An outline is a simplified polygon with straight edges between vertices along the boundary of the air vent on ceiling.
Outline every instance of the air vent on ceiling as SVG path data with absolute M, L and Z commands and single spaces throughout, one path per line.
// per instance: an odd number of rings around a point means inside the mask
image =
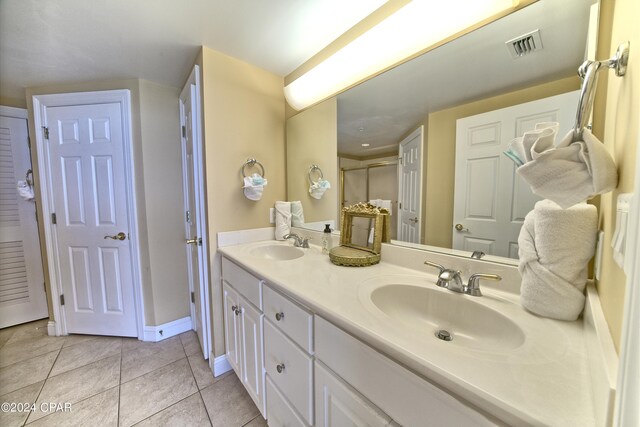
M 505 44 L 511 55 L 514 59 L 528 55 L 543 48 L 542 42 L 540 37 L 539 28 L 533 31 L 505 42 Z

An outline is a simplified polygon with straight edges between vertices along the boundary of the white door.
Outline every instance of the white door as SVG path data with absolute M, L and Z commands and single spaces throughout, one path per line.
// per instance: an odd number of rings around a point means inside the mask
M 182 153 L 185 223 L 185 238 L 188 263 L 188 279 L 191 296 L 191 314 L 193 326 L 198 336 L 204 358 L 208 360 L 210 338 L 209 333 L 208 276 L 207 261 L 206 218 L 204 206 L 203 150 L 200 138 L 199 90 L 199 67 L 195 66 L 180 96 L 180 108 L 182 132 Z
M 125 179 L 124 130 L 120 103 L 46 107 L 43 118 L 49 133 L 45 146 L 48 162 L 51 201 L 51 212 L 55 214 L 54 233 L 59 263 L 59 274 L 64 300 L 64 313 L 68 333 L 78 333 L 123 336 L 137 336 L 136 313 L 134 299 L 131 246 L 129 239 L 127 184 Z
M 26 111 L 18 110 L 15 115 L 26 118 L 0 116 L 0 328 L 48 317 L 48 310 L 45 291 L 35 207 L 35 202 L 25 200 L 18 195 L 17 180 L 25 181 L 27 173 L 31 168 L 26 115 Z
M 456 135 L 456 146 L 453 248 L 471 252 L 478 250 L 488 254 L 514 258 L 518 257 L 517 239 L 525 216 L 540 198 L 534 195 L 527 184 L 516 173 L 515 164 L 503 154 L 511 140 L 534 128 L 538 122 L 560 122 L 558 138 L 562 138 L 573 126 L 579 91 L 559 95 L 457 120 Z
M 239 296 L 231 287 L 224 283 L 223 286 L 223 304 L 225 324 L 225 344 L 227 360 L 238 376 L 241 377 L 240 369 L 240 323 L 239 319 L 240 309 L 238 300 Z
M 422 186 L 423 166 L 423 126 L 421 126 L 399 144 L 398 186 L 398 224 L 397 239 L 401 241 L 416 243 L 420 243 L 421 227 Z
M 241 360 L 241 379 L 248 392 L 262 413 L 264 413 L 263 407 L 264 402 L 263 373 L 262 365 L 263 361 L 263 347 L 262 314 L 241 297 L 239 297 L 241 309 L 241 349 L 242 353 Z

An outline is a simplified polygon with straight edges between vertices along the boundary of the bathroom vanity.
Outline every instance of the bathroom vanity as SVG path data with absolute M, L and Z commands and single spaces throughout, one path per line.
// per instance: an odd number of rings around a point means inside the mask
M 532 316 L 519 306 L 517 272 L 513 266 L 463 260 L 413 249 L 384 247 L 389 254 L 380 264 L 362 269 L 334 266 L 316 245 L 308 249 L 295 248 L 286 242 L 265 241 L 221 248 L 227 359 L 270 426 L 403 425 L 407 426 L 576 425 L 603 425 L 601 394 L 593 389 L 600 375 L 593 370 L 583 321 L 561 322 Z M 425 259 L 452 263 L 468 277 L 468 273 L 502 273 L 504 280 L 499 283 L 482 283 L 482 298 L 453 293 L 435 286 L 437 278 L 423 263 Z M 452 342 L 437 336 L 442 328 L 451 333 Z

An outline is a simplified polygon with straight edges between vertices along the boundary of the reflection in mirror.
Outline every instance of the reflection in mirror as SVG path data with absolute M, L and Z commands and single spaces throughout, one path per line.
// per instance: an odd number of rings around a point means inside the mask
M 581 86 L 575 70 L 584 61 L 590 10 L 595 0 L 540 1 L 461 37 L 338 95 L 335 123 L 338 138 L 325 147 L 338 157 L 336 176 L 342 171 L 340 194 L 335 196 L 335 206 L 330 209 L 323 205 L 324 219 L 337 219 L 340 207 L 362 201 L 391 203 L 392 238 L 424 245 L 467 251 L 481 250 L 489 255 L 517 257 L 517 242 L 492 243 L 492 238 L 476 235 L 479 223 L 485 225 L 503 217 L 515 236 L 529 207 L 499 200 L 503 194 L 518 194 L 517 201 L 528 200 L 529 205 L 538 199 L 524 196 L 525 187 L 517 179 L 512 162 L 503 155 L 501 145 L 543 121 L 564 121 L 559 132 L 560 136 L 573 125 L 577 105 L 569 100 L 560 116 L 548 113 L 557 108 L 545 106 L 538 110 L 518 110 L 518 105 L 574 91 Z M 512 56 L 508 41 L 537 30 L 538 49 L 520 57 Z M 407 150 L 400 161 L 400 142 L 412 140 L 421 128 L 420 152 Z M 484 115 L 495 111 L 510 115 L 501 126 L 493 126 L 497 119 Z M 423 162 L 412 169 L 406 168 L 412 157 L 418 156 Z M 462 205 L 462 217 L 456 216 L 458 199 L 474 202 Z M 306 114 L 324 104 L 320 104 L 292 118 Z M 505 227 L 501 225 L 495 228 L 498 236 Z M 289 199 L 303 198 L 290 192 Z M 296 160 L 288 157 L 288 169 Z M 483 148 L 477 153 L 465 147 L 475 148 Z M 375 167 L 386 162 L 386 167 Z

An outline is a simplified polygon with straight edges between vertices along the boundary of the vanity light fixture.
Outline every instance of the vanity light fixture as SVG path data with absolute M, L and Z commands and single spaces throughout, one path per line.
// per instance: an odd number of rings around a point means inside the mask
M 368 147 L 371 145 L 368 143 L 362 143 L 361 146 L 364 147 Z
M 289 104 L 297 110 L 301 110 L 418 55 L 434 48 L 536 1 L 532 0 L 390 0 L 377 10 L 285 78 L 284 94 Z

